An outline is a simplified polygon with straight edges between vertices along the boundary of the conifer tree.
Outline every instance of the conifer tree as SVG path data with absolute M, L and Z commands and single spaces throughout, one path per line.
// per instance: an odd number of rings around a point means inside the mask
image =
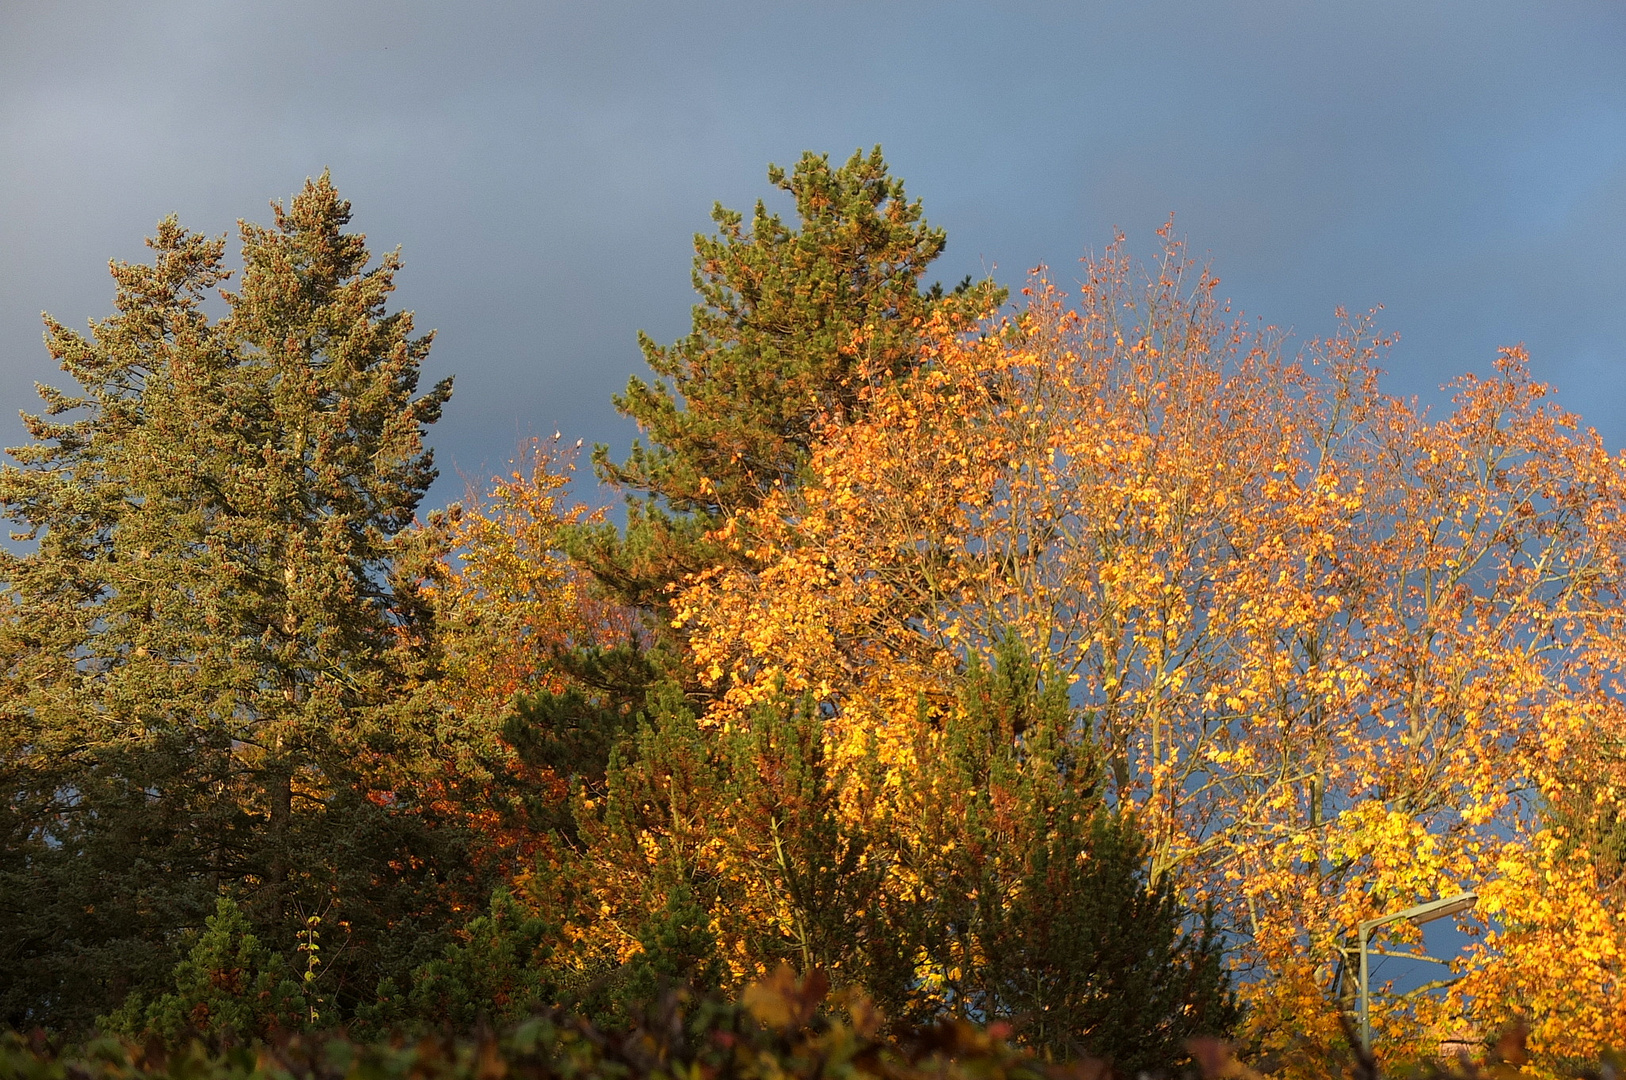
M 374 1016 L 371 1023 L 387 1032 L 391 1026 L 402 1028 L 415 1024 L 426 1029 L 470 1030 L 478 1024 L 508 1024 L 555 1003 L 556 990 L 550 981 L 549 959 L 558 937 L 557 928 L 523 907 L 503 888 L 494 893 L 488 913 L 475 918 L 464 927 L 459 940 L 446 945 L 441 956 L 419 967 L 413 974 L 406 1008 L 391 1016 Z M 378 1004 L 387 1004 L 390 996 L 386 988 L 379 1003 L 361 1011 L 379 1013 Z
M 822 718 L 814 701 L 790 695 L 762 703 L 735 729 L 724 734 L 700 728 L 677 687 L 667 681 L 654 693 L 634 737 L 612 752 L 605 785 L 575 803 L 581 853 L 566 870 L 581 892 L 568 897 L 562 917 L 575 952 L 566 965 L 595 973 L 595 990 L 578 998 L 578 1005 L 611 1022 L 631 1015 L 666 986 L 738 991 L 742 972 L 765 972 L 786 961 L 802 970 L 823 969 L 841 986 L 862 988 L 908 981 L 910 961 L 886 923 L 890 911 L 877 897 L 888 865 L 884 856 L 869 858 L 867 833 L 844 820 L 837 805 L 843 791 L 840 773 L 825 756 Z
M 1065 680 L 1047 677 L 1012 640 L 1000 647 L 991 665 L 976 660 L 963 678 L 958 704 L 917 729 L 907 768 L 888 768 L 871 747 L 831 754 L 824 710 L 811 698 L 781 695 L 760 702 L 721 730 L 698 722 L 670 683 L 657 695 L 635 742 L 613 756 L 606 789 L 576 804 L 585 852 L 570 874 L 585 887 L 567 921 L 579 964 L 595 965 L 603 983 L 650 991 L 649 969 L 673 973 L 674 980 L 732 988 L 781 964 L 825 972 L 834 987 L 860 989 L 904 1026 L 955 1017 L 981 1022 L 1016 1021 L 1021 1040 L 1059 1058 L 1084 1050 L 1130 1072 L 1177 1059 L 1190 1036 L 1228 1033 L 1239 1016 L 1222 963 L 1221 943 L 1207 922 L 1181 904 L 1170 881 L 1150 878 L 1145 847 L 1132 818 L 1106 806 L 1092 734 L 1069 704 Z
M 1227 1034 L 1239 1018 L 1214 929 L 1181 905 L 1170 880 L 1149 878 L 1144 843 L 1131 817 L 1108 808 L 1101 796 L 1100 764 L 1087 725 L 1069 705 L 1066 681 L 1036 668 L 1021 643 L 1009 638 L 997 648 L 992 666 L 974 657 L 961 687 L 959 707 L 945 712 L 935 733 L 921 732 L 915 768 L 903 774 L 898 877 L 915 884 L 893 907 L 892 920 L 919 962 L 901 996 L 902 1013 L 922 1020 L 944 1012 L 977 1021 L 1014 1020 L 1027 1044 L 1061 1058 L 1081 1052 L 1110 1061 L 1126 1076 L 1177 1059 L 1191 1036 Z
M 821 423 L 841 421 L 859 409 L 864 385 L 899 377 L 916 367 L 925 327 L 936 316 L 964 326 L 1002 301 L 1004 293 L 990 282 L 921 289 L 925 269 L 945 250 L 945 233 L 925 223 L 921 207 L 889 172 L 878 147 L 833 168 L 827 156 L 807 152 L 790 173 L 770 165 L 768 181 L 795 200 L 794 227 L 758 201 L 748 227 L 744 215 L 715 205 L 716 236 L 696 235 L 693 282 L 701 302 L 693 308 L 691 333 L 669 347 L 639 336 L 654 382 L 634 376 L 614 403 L 645 432 L 624 463 L 612 462 L 604 445 L 593 452 L 599 476 L 628 495 L 626 528 L 604 523 L 578 525 L 567 537 L 568 552 L 604 589 L 610 599 L 641 614 L 644 633 L 627 644 L 560 650 L 548 663 L 570 689 L 557 693 L 545 687 L 516 698 L 503 735 L 528 760 L 557 770 L 566 751 L 569 774 L 596 782 L 606 773 L 609 745 L 629 732 L 639 708 L 664 679 L 696 693 L 670 613 L 671 589 L 687 575 L 739 556 L 738 550 L 706 538 L 732 512 L 756 505 L 768 491 L 797 481 Z M 562 820 L 561 829 L 575 843 L 575 824 Z
M 81 1022 L 170 960 L 175 931 L 200 924 L 218 892 L 235 893 L 270 947 L 291 939 L 296 905 L 332 901 L 355 939 L 346 962 L 363 970 L 387 947 L 377 923 L 434 906 L 428 882 L 386 870 L 403 846 L 423 843 L 389 799 L 368 798 L 363 775 L 370 759 L 391 751 L 395 733 L 372 721 L 398 675 L 403 627 L 391 582 L 392 550 L 435 473 L 422 435 L 450 395 L 450 380 L 418 394 L 419 370 L 431 337 L 414 335 L 410 313 L 385 310 L 400 259 L 392 252 L 373 264 L 362 236 L 344 232 L 351 213 L 325 174 L 275 211 L 273 226 L 242 225 L 243 280 L 220 321 L 204 313 L 205 296 L 225 279 L 223 239 L 200 238 L 168 219 L 159 226 L 152 266 L 115 264 L 116 312 L 84 336 L 48 319 L 47 345 L 80 388 L 71 394 L 44 387 L 45 415 L 26 417 L 31 439 L 0 474 L 0 505 L 35 544 L 29 553 L 0 555 L 8 602 L 0 642 L 8 661 L 0 749 L 11 809 L 0 900 L 17 932 L 6 942 L 0 993 L 11 1022 Z
M 186 955 L 174 968 L 171 989 L 148 1003 L 139 991 L 132 993 L 122 1006 L 97 1024 L 105 1031 L 133 1039 L 156 1038 L 173 1046 L 195 1033 L 216 1039 L 262 1037 L 273 1031 L 297 1031 L 309 1025 L 312 1007 L 284 956 L 262 945 L 236 903 L 223 897 Z
M 807 152 L 790 172 L 770 165 L 768 181 L 794 199 L 797 220 L 793 226 L 758 201 L 751 217 L 714 205 L 715 236 L 696 235 L 692 280 L 699 297 L 689 335 L 668 347 L 639 335 L 654 382 L 634 376 L 614 402 L 645 433 L 624 462 L 615 463 L 601 444 L 592 456 L 600 478 L 628 494 L 626 529 L 605 523 L 577 527 L 566 541 L 571 557 L 596 579 L 611 599 L 643 615 L 642 638 L 619 646 L 562 651 L 551 660 L 555 671 L 580 689 L 559 697 L 545 690 L 518 699 L 504 735 L 523 749 L 541 747 L 550 724 L 607 741 L 625 732 L 637 708 L 663 678 L 696 693 L 669 610 L 674 585 L 706 567 L 741 558 L 738 547 L 710 542 L 707 535 L 735 511 L 754 506 L 772 489 L 796 483 L 821 425 L 855 415 L 864 385 L 898 378 L 916 367 L 924 330 L 934 317 L 965 326 L 1002 302 L 1005 293 L 991 282 L 922 289 L 923 275 L 947 244 L 944 230 L 930 226 L 876 148 L 833 168 L 827 156 Z M 608 757 L 601 754 L 585 768 L 602 775 Z
M 768 180 L 796 201 L 795 228 L 757 202 L 748 231 L 742 213 L 714 206 L 717 235 L 696 235 L 693 283 L 699 297 L 690 334 L 668 347 L 641 335 L 643 355 L 657 382 L 634 377 L 614 403 L 645 432 L 625 462 L 613 463 L 602 445 L 593 454 L 600 477 L 630 494 L 625 536 L 605 527 L 578 535 L 575 553 L 618 598 L 634 606 L 664 613 L 668 585 L 726 556 L 702 537 L 730 512 L 752 506 L 776 486 L 796 483 L 819 423 L 852 415 L 865 383 L 896 378 L 916 366 L 922 327 L 936 314 L 966 324 L 1001 302 L 1005 294 L 988 281 L 972 287 L 969 278 L 949 295 L 938 285 L 922 292 L 922 276 L 946 246 L 946 233 L 925 223 L 919 201 L 908 201 L 902 181 L 891 177 L 878 147 L 833 169 L 827 156 L 807 152 L 790 173 L 771 165 Z
M 811 695 L 792 697 L 781 692 L 759 704 L 724 736 L 718 753 L 724 763 L 719 843 L 729 864 L 743 868 L 742 895 L 729 901 L 735 908 L 748 909 L 747 894 L 771 897 L 780 919 L 742 922 L 742 945 L 764 972 L 786 962 L 802 972 L 824 970 L 834 985 L 859 986 L 891 1007 L 914 976 L 909 939 L 884 896 L 896 835 L 884 811 L 856 806 L 854 779 L 873 791 L 882 771 L 872 744 L 842 765 L 836 762 L 827 741 L 828 711 Z

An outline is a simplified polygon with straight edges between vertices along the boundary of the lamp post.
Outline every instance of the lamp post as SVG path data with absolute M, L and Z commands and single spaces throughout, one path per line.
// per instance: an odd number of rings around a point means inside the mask
M 1464 892 L 1361 922 L 1357 929 L 1359 961 L 1358 980 L 1359 1037 L 1362 1051 L 1369 1054 L 1371 1050 L 1369 967 L 1369 943 L 1372 932 L 1380 927 L 1402 920 L 1408 920 L 1418 926 L 1471 909 L 1477 903 L 1477 893 Z M 1430 957 L 1413 956 L 1414 959 L 1435 959 Z M 1380 953 L 1380 955 L 1407 955 Z

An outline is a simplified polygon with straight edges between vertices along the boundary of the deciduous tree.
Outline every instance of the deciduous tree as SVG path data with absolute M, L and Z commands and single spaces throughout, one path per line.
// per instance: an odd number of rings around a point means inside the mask
M 1113 802 L 1138 814 L 1156 876 L 1178 874 L 1192 903 L 1216 902 L 1249 973 L 1242 986 L 1260 1039 L 1283 1050 L 1343 1039 L 1327 990 L 1351 928 L 1363 918 L 1497 879 L 1510 835 L 1521 858 L 1573 893 L 1558 863 L 1532 856 L 1544 841 L 1533 792 L 1554 791 L 1577 761 L 1596 762 L 1619 734 L 1621 464 L 1547 399 L 1519 350 L 1503 352 L 1491 377 L 1460 380 L 1452 410 L 1435 420 L 1378 391 L 1376 364 L 1384 344 L 1361 319 L 1296 360 L 1282 356 L 1277 335 L 1231 320 L 1204 274 L 1172 243 L 1144 282 L 1119 246 L 1087 264 L 1075 307 L 1040 279 L 1026 313 L 972 336 L 944 326 L 911 378 L 868 389 L 860 418 L 827 427 L 804 484 L 730 520 L 721 533 L 747 557 L 701 576 L 679 602 L 699 668 L 724 694 L 707 718 L 720 726 L 781 686 L 827 701 L 851 746 L 877 738 L 891 775 L 918 770 L 905 737 L 917 698 L 947 704 L 969 659 L 1011 634 L 1072 685 L 1071 704 L 1094 719 Z M 1465 990 L 1450 998 L 1380 999 L 1385 1051 L 1417 1052 L 1449 1010 L 1479 1008 Z M 1490 948 L 1470 962 L 1481 979 L 1563 980 Z M 1537 919 L 1550 949 L 1613 950 L 1596 933 L 1618 934 L 1619 916 L 1589 921 L 1584 941 Z M 1589 984 L 1590 1016 L 1611 1016 L 1605 987 Z
M 431 654 L 412 689 L 393 704 L 405 725 L 440 733 L 424 750 L 398 760 L 404 783 L 419 785 L 450 813 L 468 822 L 490 845 L 486 853 L 512 874 L 528 863 L 554 830 L 573 830 L 568 801 L 583 781 L 601 784 L 613 741 L 630 729 L 643 694 L 623 690 L 650 680 L 636 645 L 639 625 L 633 612 L 596 594 L 587 575 L 564 555 L 569 530 L 603 522 L 603 513 L 565 500 L 576 454 L 556 437 L 524 442 L 508 473 L 470 491 L 463 502 L 433 513 L 418 535 L 422 548 L 414 590 L 433 623 L 425 644 Z

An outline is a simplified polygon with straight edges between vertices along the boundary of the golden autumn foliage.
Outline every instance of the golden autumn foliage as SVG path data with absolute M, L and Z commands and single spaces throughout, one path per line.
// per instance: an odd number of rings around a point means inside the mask
M 429 527 L 446 559 L 419 587 L 423 602 L 434 612 L 437 665 L 433 677 L 425 679 L 414 703 L 447 734 L 442 743 L 459 752 L 431 782 L 443 809 L 465 817 L 511 859 L 532 856 L 546 839 L 515 805 L 540 787 L 547 802 L 562 805 L 570 793 L 564 777 L 526 765 L 499 736 L 517 695 L 561 689 L 569 680 L 556 669 L 557 656 L 570 650 L 626 642 L 634 632 L 630 614 L 592 594 L 581 571 L 562 554 L 563 536 L 570 527 L 600 522 L 603 512 L 566 501 L 576 453 L 556 437 L 523 442 L 507 474 L 492 478 L 483 489 L 471 486 L 464 503 L 432 515 Z
M 1597 893 L 1587 852 L 1557 835 L 1542 809 L 1567 786 L 1601 790 L 1625 725 L 1619 695 L 1626 631 L 1620 606 L 1626 464 L 1551 402 L 1518 348 L 1502 352 L 1491 375 L 1458 380 L 1451 408 L 1437 417 L 1379 391 L 1377 365 L 1388 342 L 1362 317 L 1290 359 L 1276 333 L 1231 318 L 1214 285 L 1166 235 L 1162 257 L 1144 281 L 1119 244 L 1090 261 L 1074 302 L 1037 277 L 1024 310 L 973 335 L 941 330 L 911 378 L 870 387 L 861 420 L 828 425 L 803 483 L 728 521 L 722 534 L 751 560 L 698 576 L 677 604 L 699 667 L 719 696 L 700 724 L 724 731 L 775 694 L 809 692 L 830 705 L 833 756 L 856 761 L 872 747 L 884 764 L 863 803 L 874 814 L 916 762 L 919 727 L 947 708 L 965 663 L 1012 635 L 1071 682 L 1071 705 L 1102 747 L 1113 799 L 1136 810 L 1156 873 L 1176 875 L 1196 901 L 1219 904 L 1236 938 L 1253 1039 L 1287 1065 L 1344 1039 L 1330 987 L 1356 922 L 1463 889 L 1478 889 L 1490 931 L 1454 965 L 1464 977 L 1445 994 L 1378 998 L 1384 1055 L 1425 1055 L 1447 1027 L 1491 1031 L 1514 1014 L 1532 1016 L 1531 1048 L 1580 1058 L 1626 1042 L 1619 952 L 1625 927 L 1618 895 Z
M 604 512 L 564 501 L 574 467 L 575 449 L 561 444 L 557 435 L 550 439 L 533 438 L 523 443 L 507 475 L 493 478 L 483 491 L 471 488 L 465 505 L 452 508 L 437 521 L 453 554 L 451 574 L 431 587 L 446 644 L 449 675 L 442 684 L 457 691 L 458 707 L 502 711 L 516 694 L 547 684 L 550 659 L 561 651 L 625 640 L 633 630 L 627 612 L 592 595 L 580 570 L 563 555 L 564 534 L 570 527 L 601 522 Z

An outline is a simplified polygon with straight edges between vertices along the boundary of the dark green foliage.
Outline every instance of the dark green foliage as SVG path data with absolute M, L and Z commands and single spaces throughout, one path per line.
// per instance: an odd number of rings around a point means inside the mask
M 712 990 L 721 984 L 723 975 L 714 937 L 709 927 L 710 912 L 697 903 L 689 885 L 681 880 L 670 889 L 663 905 L 644 920 L 636 934 L 642 950 L 626 964 L 616 987 L 618 1011 L 623 1016 L 632 1015 L 673 988 Z
M 624 536 L 608 526 L 578 535 L 575 553 L 617 597 L 634 606 L 665 612 L 669 585 L 727 556 L 702 536 L 730 512 L 752 506 L 774 487 L 796 483 L 819 424 L 853 415 L 865 383 L 896 378 L 915 367 L 922 326 L 936 314 L 965 323 L 1000 304 L 1004 293 L 988 282 L 947 294 L 919 289 L 926 268 L 945 249 L 945 233 L 925 224 L 919 202 L 908 202 L 902 182 L 890 176 L 878 148 L 833 169 L 827 156 L 807 153 L 789 174 L 770 166 L 769 181 L 794 198 L 798 222 L 792 227 L 758 202 L 747 230 L 743 215 L 716 205 L 717 236 L 696 235 L 693 280 L 699 297 L 690 334 L 668 348 L 641 337 L 645 359 L 658 382 L 632 378 L 616 406 L 646 433 L 623 464 L 612 463 L 602 445 L 593 454 L 602 479 L 644 498 L 631 502 Z
M 706 874 L 699 852 L 725 824 L 715 813 L 722 784 L 711 740 L 697 726 L 694 715 L 675 686 L 665 682 L 654 690 L 636 737 L 618 746 L 611 755 L 603 798 L 591 806 L 578 803 L 577 818 L 587 860 L 609 873 L 643 864 L 644 839 L 654 833 L 663 841 L 657 860 L 640 879 L 625 880 L 629 925 L 640 928 L 636 934 L 681 950 L 655 966 L 713 971 L 703 952 L 693 950 L 699 939 L 687 929 L 693 922 L 693 905 L 710 911 L 716 898 L 716 881 Z
M 721 842 L 732 848 L 739 863 L 753 865 L 793 917 L 785 933 L 770 927 L 746 928 L 751 954 L 767 966 L 783 961 L 802 971 L 823 970 L 840 986 L 858 986 L 883 999 L 893 998 L 913 977 L 908 941 L 888 923 L 891 913 L 880 899 L 891 853 L 889 822 L 871 816 L 845 817 L 838 811 L 844 784 L 861 778 L 872 791 L 881 780 L 873 749 L 853 766 L 857 773 L 843 776 L 828 758 L 825 712 L 812 696 L 778 698 L 761 703 L 723 741 L 718 753 L 724 765 L 722 800 L 727 810 Z
M 905 780 L 930 810 L 919 818 L 927 827 L 903 850 L 902 859 L 920 888 L 917 902 L 894 913 L 900 929 L 915 936 L 942 982 L 939 993 L 955 1014 L 983 1022 L 1013 1020 L 1028 1043 L 1051 1055 L 1085 1052 L 1132 1072 L 1169 1058 L 1192 1036 L 1226 1034 L 1240 1018 L 1221 961 L 1221 944 L 1209 921 L 1197 928 L 1168 881 L 1148 881 L 1142 841 L 1131 819 L 1103 804 L 1092 741 L 1068 705 L 1065 682 L 1038 670 L 1018 642 L 1001 645 L 992 668 L 974 661 L 961 692 L 962 707 L 943 716 L 943 752 L 921 748 L 919 769 Z M 907 1014 L 920 1017 L 920 1005 L 910 1003 Z
M 176 927 L 200 926 L 214 907 L 206 850 L 198 839 L 210 819 L 204 801 L 186 797 L 198 774 L 186 749 L 171 738 L 136 748 L 102 747 L 65 758 L 24 756 L 6 773 L 7 791 L 29 797 L 10 804 L 5 837 L 0 842 L 0 964 L 0 1016 L 9 1024 L 83 1030 L 135 988 L 164 986 L 177 957 L 171 944 Z M 175 792 L 176 798 L 153 798 L 153 792 Z
M 305 1029 L 312 1021 L 317 998 L 308 995 L 281 955 L 264 948 L 236 904 L 222 897 L 199 938 L 173 972 L 173 990 L 148 1003 L 138 991 L 98 1025 L 106 1032 L 142 1041 L 153 1037 L 173 1047 L 191 1036 L 206 1036 L 227 1042 Z
M 281 1038 L 257 1045 L 209 1049 L 199 1043 L 180 1050 L 105 1040 L 61 1050 L 10 1033 L 0 1037 L 0 1075 L 38 1080 L 99 1076 L 114 1080 L 166 1077 L 200 1080 L 247 1080 L 251 1077 L 296 1077 L 317 1080 L 412 1078 L 416 1080 L 484 1080 L 504 1076 L 590 1080 L 690 1080 L 696 1076 L 749 1080 L 1055 1080 L 1103 1074 L 1092 1066 L 1051 1067 L 1013 1046 L 1000 1035 L 961 1022 L 911 1030 L 889 1039 L 878 1037 L 872 1011 L 862 1001 L 828 1001 L 816 976 L 800 983 L 783 974 L 751 989 L 743 1004 L 674 992 L 649 1003 L 624 1027 L 606 1030 L 576 1016 L 551 1012 L 525 1021 L 499 1035 L 366 1043 L 339 1036 Z
M 619 889 L 627 910 L 622 918 L 647 920 L 639 936 L 653 974 L 705 989 L 721 976 L 705 943 L 711 935 L 693 930 L 716 918 L 732 925 L 745 905 L 743 889 L 766 889 L 792 914 L 790 927 L 758 925 L 743 928 L 754 962 L 769 965 L 785 960 L 805 970 L 827 969 L 846 985 L 866 985 L 872 947 L 892 941 L 878 923 L 884 913 L 869 901 L 884 872 L 884 862 L 863 859 L 866 839 L 841 823 L 836 812 L 840 786 L 824 759 L 822 717 L 813 701 L 793 698 L 764 703 L 752 711 L 747 722 L 725 734 L 701 730 L 675 687 L 666 683 L 652 698 L 648 717 L 637 739 L 615 755 L 603 801 L 578 809 L 588 859 L 615 882 L 618 868 L 641 864 L 648 838 L 657 837 L 661 853 L 646 879 Z M 737 868 L 731 873 L 718 873 L 718 864 Z
M 554 665 L 558 676 L 570 680 L 563 690 L 516 694 L 511 711 L 503 722 L 501 737 L 527 765 L 545 770 L 565 781 L 569 791 L 576 792 L 584 786 L 602 791 L 613 748 L 633 735 L 647 689 L 656 676 L 647 656 L 630 645 L 611 649 L 581 649 L 558 656 Z M 577 843 L 575 820 L 568 803 L 540 800 L 531 815 L 573 845 Z
M 901 1023 L 929 1023 L 947 1014 L 978 1022 L 1013 1021 L 1026 1042 L 1053 1056 L 1085 1051 L 1134 1069 L 1178 1053 L 1188 1037 L 1229 1032 L 1238 1018 L 1215 932 L 1180 904 L 1170 882 L 1148 880 L 1142 841 L 1131 820 L 1104 806 L 1092 741 L 1069 707 L 1063 681 L 1044 678 L 1015 643 L 1003 646 L 993 667 L 975 664 L 965 678 L 962 706 L 942 716 L 941 741 L 916 748 L 917 766 L 898 777 L 904 820 L 838 809 L 845 791 L 874 790 L 883 779 L 873 752 L 835 769 L 827 757 L 825 710 L 809 698 L 762 702 L 726 732 L 701 729 L 673 687 L 657 696 L 636 742 L 614 757 L 604 798 L 582 808 L 583 867 L 615 906 L 607 916 L 622 925 L 671 925 L 683 911 L 690 926 L 719 925 L 754 964 L 826 971 L 837 986 L 862 990 Z M 677 947 L 687 966 L 660 969 L 677 980 L 703 969 L 705 935 L 668 932 L 658 949 L 639 932 L 650 958 Z M 610 976 L 647 993 L 655 982 L 622 971 Z M 756 922 L 737 913 L 766 907 L 781 916 Z
M 430 338 L 414 335 L 410 314 L 385 310 L 399 261 L 392 253 L 373 265 L 361 236 L 344 232 L 350 212 L 324 175 L 275 213 L 274 227 L 242 226 L 244 276 L 223 320 L 210 320 L 201 302 L 224 279 L 224 240 L 198 237 L 169 219 L 160 225 L 151 266 L 115 264 L 116 311 L 84 337 L 48 319 L 47 345 L 78 386 L 74 396 L 42 388 L 46 415 L 26 418 L 32 440 L 0 474 L 0 506 L 35 542 L 28 554 L 0 553 L 7 605 L 0 627 L 0 774 L 6 781 L 0 910 L 11 927 L 0 985 L 7 1021 L 79 1027 L 169 969 L 184 933 L 198 927 L 220 893 L 236 896 L 268 948 L 291 951 L 301 911 L 329 908 L 346 945 L 330 976 L 342 995 L 369 994 L 397 947 L 387 931 L 400 920 L 445 921 L 447 888 L 463 886 L 457 838 L 443 836 L 410 789 L 374 797 L 370 765 L 418 749 L 376 717 L 402 684 L 404 617 L 390 584 L 394 549 L 435 471 L 421 440 L 451 392 L 446 382 L 419 396 L 417 375 Z
M 463 931 L 463 940 L 447 946 L 442 956 L 416 969 L 404 1015 L 392 1018 L 397 1024 L 469 1032 L 478 1024 L 508 1024 L 554 1004 L 556 991 L 549 978 L 547 965 L 558 936 L 558 928 L 524 908 L 507 890 L 499 890 L 492 899 L 489 913 L 471 921 Z M 379 995 L 383 1004 L 391 1003 L 390 986 Z M 376 1025 L 388 1027 L 375 1008 L 372 1018 Z
M 620 901 L 613 916 L 635 938 L 639 949 L 623 964 L 590 953 L 574 957 L 573 968 L 597 973 L 563 995 L 602 1022 L 616 1022 L 671 985 L 706 990 L 723 985 L 725 976 L 711 924 L 743 906 L 742 889 L 762 886 L 782 896 L 796 914 L 790 933 L 767 925 L 749 928 L 750 953 L 757 963 L 771 965 L 783 959 L 804 968 L 829 968 L 847 985 L 865 985 L 874 948 L 896 945 L 881 923 L 885 911 L 867 902 L 879 884 L 885 863 L 863 860 L 864 841 L 839 823 L 835 802 L 840 788 L 824 763 L 821 716 L 811 701 L 796 699 L 766 703 L 753 712 L 749 722 L 723 737 L 701 730 L 676 687 L 663 682 L 652 695 L 636 736 L 617 746 L 591 802 L 578 802 L 572 839 L 581 852 L 554 876 L 596 881 Z M 716 872 L 719 858 L 751 871 L 746 878 Z M 894 976 L 907 969 L 906 957 L 891 955 Z M 652 864 L 645 843 L 652 836 L 660 838 Z M 596 919 L 598 912 L 577 912 L 576 918 Z

